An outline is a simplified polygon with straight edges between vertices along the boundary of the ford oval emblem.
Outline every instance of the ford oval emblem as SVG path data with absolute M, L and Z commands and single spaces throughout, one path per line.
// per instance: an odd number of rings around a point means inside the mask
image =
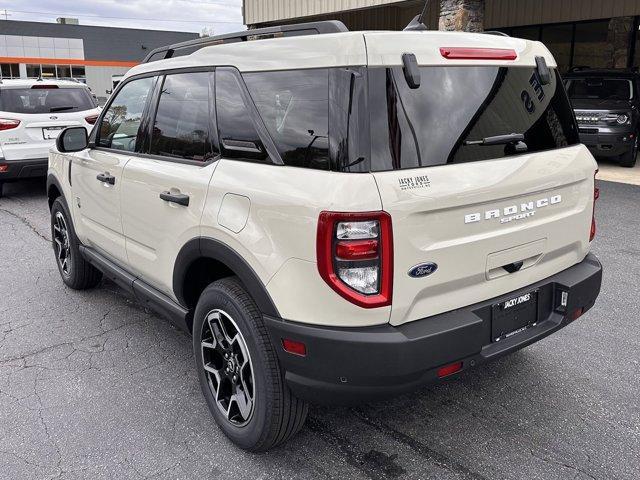
M 410 269 L 408 273 L 409 276 L 415 278 L 420 278 L 428 276 L 434 273 L 438 269 L 438 265 L 431 262 L 426 262 L 428 263 L 423 263 L 415 266 Z

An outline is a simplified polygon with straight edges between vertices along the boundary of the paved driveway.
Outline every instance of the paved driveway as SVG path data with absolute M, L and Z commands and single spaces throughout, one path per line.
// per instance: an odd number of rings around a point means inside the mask
M 593 248 L 606 266 L 602 296 L 592 311 L 568 328 L 512 356 L 465 373 L 451 381 L 389 402 L 349 409 L 312 408 L 306 428 L 288 444 L 268 454 L 252 455 L 238 450 L 218 432 L 205 406 L 193 369 L 190 339 L 133 301 L 110 282 L 88 293 L 67 290 L 59 279 L 49 241 L 48 214 L 42 181 L 5 186 L 8 197 L 0 200 L 0 479 L 80 478 L 221 478 L 250 479 L 305 478 L 440 479 L 639 479 L 640 470 L 640 187 L 603 182 L 599 211 L 599 234 Z

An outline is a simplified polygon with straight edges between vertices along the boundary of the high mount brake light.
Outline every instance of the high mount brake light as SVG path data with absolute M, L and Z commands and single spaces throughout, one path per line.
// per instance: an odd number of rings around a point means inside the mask
M 316 245 L 318 270 L 321 276 L 332 289 L 347 300 L 363 308 L 376 308 L 390 305 L 392 300 L 393 260 L 393 241 L 391 217 L 385 211 L 360 213 L 323 212 L 319 215 Z
M 59 88 L 58 85 L 44 84 L 42 84 L 32 85 L 31 89 L 57 89 Z
M 595 205 L 600 196 L 600 190 L 597 186 L 595 182 L 596 182 L 596 176 L 599 170 L 596 170 L 594 176 L 594 199 L 592 217 L 589 242 L 593 241 L 595 237 L 597 229 L 596 227 L 595 212 Z
M 515 50 L 511 49 L 481 48 L 453 47 L 444 47 L 440 49 L 440 53 L 444 58 L 454 60 L 517 60 L 517 54 Z
M 8 119 L 0 118 L 0 131 L 8 130 L 16 128 L 20 125 L 20 121 L 18 120 L 12 119 Z

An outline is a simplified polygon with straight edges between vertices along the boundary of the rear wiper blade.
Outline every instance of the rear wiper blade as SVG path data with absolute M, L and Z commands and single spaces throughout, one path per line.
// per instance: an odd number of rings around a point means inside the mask
M 50 109 L 50 113 L 57 112 L 61 111 L 68 110 L 75 108 L 75 106 L 59 106 L 57 107 L 51 107 Z
M 525 138 L 524 134 L 520 134 L 512 133 L 513 134 L 495 136 L 487 137 L 481 140 L 473 141 L 465 141 L 463 145 L 472 145 L 491 146 L 495 145 L 516 144 L 520 142 L 523 142 Z

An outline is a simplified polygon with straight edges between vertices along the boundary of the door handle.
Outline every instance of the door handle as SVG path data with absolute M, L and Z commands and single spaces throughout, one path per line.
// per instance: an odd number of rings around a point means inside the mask
M 97 180 L 103 183 L 106 183 L 110 185 L 115 185 L 115 177 L 107 173 L 101 173 L 96 176 Z
M 176 194 L 169 192 L 171 191 L 168 191 L 160 193 L 160 198 L 165 201 L 175 203 L 184 206 L 188 206 L 190 198 L 189 195 L 177 193 Z

